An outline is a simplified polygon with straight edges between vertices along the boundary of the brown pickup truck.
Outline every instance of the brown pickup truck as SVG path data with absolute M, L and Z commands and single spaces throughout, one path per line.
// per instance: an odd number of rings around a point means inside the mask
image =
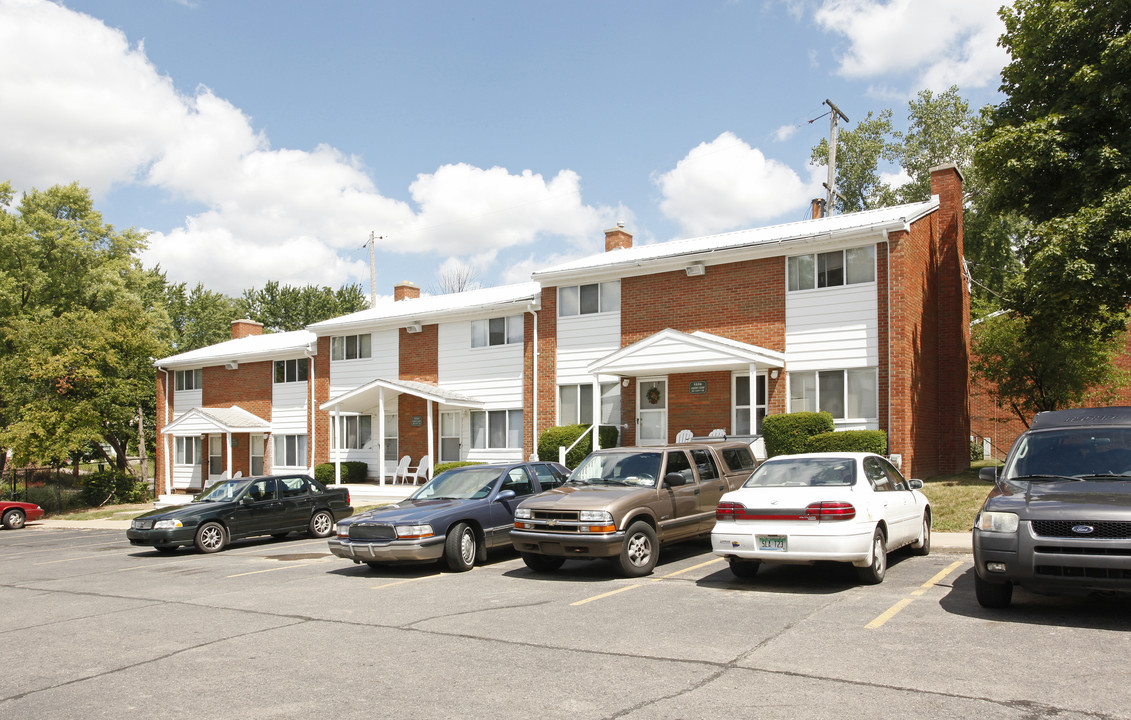
M 516 509 L 511 541 L 528 567 L 538 571 L 558 570 L 567 558 L 612 558 L 626 576 L 636 577 L 650 574 L 657 563 L 659 544 L 709 535 L 715 523 L 716 507 L 723 493 L 740 487 L 757 465 L 749 445 L 739 441 L 682 443 L 672 446 L 615 448 L 592 452 L 571 474 L 566 484 L 523 501 Z

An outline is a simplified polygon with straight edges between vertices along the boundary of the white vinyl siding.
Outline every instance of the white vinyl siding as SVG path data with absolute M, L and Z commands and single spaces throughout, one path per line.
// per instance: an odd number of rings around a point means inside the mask
M 588 365 L 620 349 L 621 332 L 620 313 L 603 314 L 561 318 L 557 322 L 557 340 L 556 361 L 557 371 L 556 384 L 593 384 L 594 378 L 586 369 Z M 610 376 L 601 380 L 611 381 L 620 379 Z
M 879 328 L 876 286 L 873 282 L 832 288 L 825 288 L 818 291 L 786 294 L 786 366 L 790 371 L 879 366 Z
M 397 329 L 371 332 L 372 339 L 371 344 L 372 354 L 370 358 L 336 361 L 330 361 L 330 397 L 352 390 L 378 378 L 395 379 L 399 376 L 399 338 Z

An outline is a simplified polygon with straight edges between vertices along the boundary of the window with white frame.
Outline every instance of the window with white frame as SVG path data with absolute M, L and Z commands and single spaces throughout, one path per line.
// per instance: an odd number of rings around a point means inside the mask
M 175 437 L 175 465 L 195 465 L 199 463 L 201 457 L 202 447 L 202 439 L 199 437 Z
M 620 307 L 620 285 L 619 281 L 572 286 L 560 287 L 558 291 L 558 316 L 562 317 L 618 311 Z
M 274 383 L 285 383 L 306 382 L 308 375 L 308 361 L 305 357 L 299 359 L 283 360 L 275 361 L 274 366 Z
M 179 370 L 174 372 L 175 390 L 179 391 L 190 390 L 197 390 L 202 388 L 202 369 L 195 369 L 191 370 Z
M 372 334 L 362 334 L 331 337 L 331 360 L 337 361 L 370 358 L 371 352 Z
M 558 425 L 582 424 L 589 425 L 593 423 L 593 384 L 568 384 L 559 386 Z M 621 414 L 620 382 L 600 383 L 601 404 L 600 411 L 600 423 L 610 425 L 620 424 Z
M 274 435 L 274 455 L 273 464 L 277 467 L 305 467 L 307 463 L 307 435 Z
M 788 257 L 787 262 L 788 290 L 795 291 L 871 282 L 875 281 L 875 246 L 864 247 Z
M 878 417 L 878 393 L 877 372 L 875 368 L 858 368 L 858 369 L 793 372 L 789 374 L 790 392 L 790 411 L 828 411 L 836 419 L 868 419 Z
M 511 344 L 522 344 L 524 336 L 524 315 L 519 315 L 475 320 L 471 321 L 471 347 L 484 347 Z
M 261 435 L 250 435 L 250 470 L 252 476 L 259 476 L 264 474 L 265 438 Z
M 523 448 L 523 411 L 519 410 L 509 410 L 473 411 L 470 414 L 471 444 L 472 449 Z
M 757 374 L 755 378 L 753 392 L 751 386 L 751 379 L 749 375 L 738 375 L 734 377 L 733 399 L 734 407 L 734 433 L 739 435 L 760 434 L 762 421 L 767 411 L 767 383 L 765 374 Z
M 396 414 L 385 414 L 385 437 L 384 460 L 398 461 L 398 450 L 399 440 L 398 417 Z
M 372 435 L 372 415 L 345 415 L 340 418 L 340 439 L 342 449 L 363 449 L 370 442 Z

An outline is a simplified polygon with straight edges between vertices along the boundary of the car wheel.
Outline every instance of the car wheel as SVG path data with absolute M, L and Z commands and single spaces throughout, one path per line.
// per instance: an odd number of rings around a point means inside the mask
M 157 551 L 166 554 L 171 553 L 176 551 L 178 547 L 177 545 L 157 545 L 154 546 Z
M 477 542 L 474 529 L 465 523 L 458 523 L 449 531 L 445 543 L 444 560 L 448 568 L 454 572 L 466 572 L 474 567 L 477 551 Z
M 745 560 L 733 558 L 729 560 L 729 564 L 732 574 L 739 578 L 748 579 L 755 577 L 760 567 L 761 562 L 756 560 Z
M 631 525 L 626 533 L 624 545 L 618 557 L 618 564 L 623 574 L 629 577 L 638 577 L 650 574 L 653 570 L 658 559 L 656 534 L 652 527 L 644 522 L 636 522 Z
M 925 556 L 930 553 L 931 545 L 931 517 L 929 512 L 924 512 L 923 521 L 920 538 L 911 545 L 911 551 L 913 555 L 920 556 Z
M 984 580 L 975 571 L 974 582 L 976 597 L 981 606 L 988 609 L 1003 609 L 1010 606 L 1013 588 L 1012 582 L 994 583 Z
M 333 517 L 329 511 L 321 510 L 313 514 L 309 523 L 309 534 L 316 538 L 324 538 L 329 536 L 333 533 L 334 522 Z
M 224 528 L 221 524 L 214 522 L 207 522 L 200 527 L 197 532 L 194 543 L 197 549 L 203 553 L 213 553 L 221 550 L 227 545 L 227 535 Z
M 874 532 L 871 553 L 872 557 L 871 562 L 867 567 L 856 568 L 859 580 L 865 584 L 878 584 L 882 582 L 886 573 L 887 565 L 887 556 L 884 535 L 881 529 L 877 527 Z
M 25 515 L 23 511 L 17 508 L 12 508 L 3 514 L 2 523 L 7 529 L 18 529 L 23 527 L 25 523 Z
M 561 567 L 565 561 L 564 557 L 542 555 L 531 553 L 521 553 L 521 557 L 526 566 L 532 570 L 538 572 L 550 572 L 555 571 Z

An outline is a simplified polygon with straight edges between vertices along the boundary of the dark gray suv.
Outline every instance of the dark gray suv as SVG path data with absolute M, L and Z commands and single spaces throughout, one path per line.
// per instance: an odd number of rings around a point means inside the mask
M 1004 608 L 1010 605 L 1014 584 L 1042 593 L 1131 592 L 1131 406 L 1066 410 L 1037 413 L 1030 428 L 1015 441 L 1002 468 L 983 468 L 979 476 L 996 484 L 975 519 L 973 531 L 976 598 L 984 608 Z

